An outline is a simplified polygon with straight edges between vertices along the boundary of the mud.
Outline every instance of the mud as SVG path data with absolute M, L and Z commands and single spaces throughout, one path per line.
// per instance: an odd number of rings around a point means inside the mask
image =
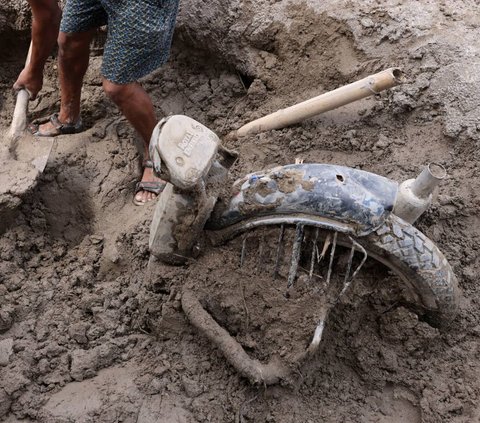
M 7 199 L 16 211 L 3 224 L 0 240 L 0 418 L 5 421 L 74 422 L 318 422 L 471 422 L 479 420 L 480 369 L 479 210 L 480 175 L 478 170 L 480 129 L 478 2 L 451 0 L 435 2 L 392 1 L 212 1 L 208 8 L 201 0 L 183 2 L 170 62 L 142 82 L 154 99 L 158 118 L 175 113 L 187 114 L 223 135 L 255 118 L 391 66 L 402 67 L 408 78 L 405 85 L 289 128 L 227 142 L 227 146 L 240 152 L 240 159 L 232 169 L 232 180 L 254 171 L 294 162 L 297 157 L 308 162 L 341 164 L 367 170 L 399 181 L 415 176 L 428 161 L 444 164 L 449 176 L 441 185 L 432 206 L 416 225 L 438 245 L 453 266 L 463 291 L 461 310 L 450 331 L 441 333 L 400 305 L 399 281 L 381 265 L 368 261 L 352 289 L 329 316 L 319 351 L 299 370 L 293 382 L 271 387 L 252 386 L 187 322 L 181 309 L 180 292 L 185 285 L 194 291 L 217 322 L 229 331 L 252 357 L 266 363 L 274 355 L 289 356 L 309 343 L 318 310 L 307 282 L 301 279 L 296 294 L 286 299 L 283 279 L 274 284 L 268 276 L 272 246 L 252 240 L 244 270 L 238 268 L 242 239 L 220 248 L 205 247 L 202 256 L 182 267 L 153 266 L 148 270 L 148 232 L 154 205 L 137 208 L 132 203 L 134 185 L 140 174 L 137 136 L 102 92 L 99 74 L 101 56 L 92 56 L 83 91 L 82 110 L 87 129 L 83 134 L 58 137 L 46 169 L 35 189 L 21 197 Z M 15 101 L 10 88 L 23 63 L 27 47 L 28 8 L 23 1 L 0 6 L 0 127 L 6 132 Z M 32 119 L 56 110 L 59 102 L 54 58 L 48 62 L 42 94 L 30 105 Z M 334 267 L 341 277 L 342 259 Z

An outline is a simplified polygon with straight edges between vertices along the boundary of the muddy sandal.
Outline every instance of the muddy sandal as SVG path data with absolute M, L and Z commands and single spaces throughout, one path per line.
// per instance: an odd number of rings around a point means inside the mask
M 28 128 L 31 133 L 36 136 L 43 137 L 52 137 L 60 135 L 69 134 L 74 134 L 82 132 L 84 128 L 82 121 L 80 117 L 75 123 L 63 123 L 59 121 L 58 117 L 58 113 L 55 113 L 50 116 L 33 120 Z M 44 124 L 49 122 L 52 124 L 53 128 L 49 130 L 44 131 L 40 130 L 40 125 Z
M 136 184 L 134 196 L 133 203 L 138 206 L 142 206 L 152 200 L 146 201 L 140 201 L 135 198 L 137 193 L 141 191 L 153 192 L 157 196 L 163 191 L 166 185 L 166 181 L 159 180 L 157 181 L 141 181 Z M 143 162 L 143 168 L 153 168 L 153 163 L 150 159 Z

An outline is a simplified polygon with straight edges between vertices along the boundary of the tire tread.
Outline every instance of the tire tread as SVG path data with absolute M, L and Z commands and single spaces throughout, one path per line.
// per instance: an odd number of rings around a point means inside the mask
M 447 326 L 453 319 L 457 311 L 459 294 L 457 281 L 452 269 L 445 257 L 435 244 L 420 231 L 397 216 L 392 214 L 387 219 L 373 234 L 367 236 L 368 242 L 361 242 L 368 250 L 369 244 L 373 244 L 377 253 L 381 250 L 384 260 L 392 263 L 394 268 L 400 269 L 404 277 L 408 280 L 420 297 L 427 321 L 435 326 Z

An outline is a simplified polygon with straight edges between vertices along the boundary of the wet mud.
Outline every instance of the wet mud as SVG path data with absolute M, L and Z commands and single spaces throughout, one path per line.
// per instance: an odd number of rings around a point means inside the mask
M 148 237 L 154 204 L 136 208 L 132 203 L 134 186 L 141 174 L 137 135 L 101 90 L 99 50 L 92 55 L 82 95 L 82 114 L 87 127 L 85 133 L 57 138 L 48 164 L 34 190 L 3 193 L 0 202 L 12 210 L 0 223 L 0 420 L 11 422 L 333 422 L 471 422 L 479 420 L 480 371 L 479 200 L 480 92 L 478 88 L 480 57 L 477 2 L 448 0 L 418 4 L 410 1 L 214 1 L 207 8 L 201 0 L 183 2 L 170 61 L 141 83 L 153 97 L 158 118 L 172 114 L 187 114 L 223 136 L 255 118 L 395 65 L 403 69 L 407 79 L 402 86 L 285 129 L 225 142 L 227 147 L 238 151 L 240 158 L 231 169 L 230 183 L 248 173 L 296 162 L 337 164 L 370 171 L 398 181 L 414 177 L 427 162 L 440 162 L 449 172 L 430 208 L 415 225 L 437 244 L 452 265 L 462 290 L 460 313 L 447 332 L 436 330 L 402 305 L 401 281 L 375 261 L 367 261 L 351 290 L 330 312 L 319 350 L 286 382 L 269 387 L 253 385 L 236 372 L 206 338 L 187 321 L 181 305 L 181 291 L 187 286 L 217 322 L 255 359 L 265 363 L 275 356 L 287 361 L 309 344 L 320 310 L 308 279 L 301 277 L 290 297 L 285 296 L 285 262 L 276 281 L 270 276 L 276 248 L 268 235 L 252 236 L 241 268 L 242 238 L 214 248 L 205 239 L 200 256 L 181 266 L 149 265 Z M 21 1 L 0 6 L 0 130 L 6 132 L 15 101 L 11 88 L 28 48 L 28 6 Z M 58 110 L 59 98 L 55 57 L 48 61 L 43 92 L 30 106 L 31 119 Z M 12 178 L 23 169 L 2 166 L 0 177 Z M 335 260 L 334 273 L 341 280 L 346 254 Z

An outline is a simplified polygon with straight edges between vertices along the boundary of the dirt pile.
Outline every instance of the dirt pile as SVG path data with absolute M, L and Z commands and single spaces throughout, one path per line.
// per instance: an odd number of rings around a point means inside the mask
M 254 118 L 393 65 L 404 69 L 408 83 L 387 93 L 329 113 L 289 129 L 262 134 L 228 144 L 240 152 L 241 159 L 232 177 L 302 158 L 307 162 L 333 163 L 365 169 L 400 181 L 413 176 L 428 162 L 441 162 L 450 174 L 430 209 L 417 224 L 438 245 L 454 268 L 464 292 L 461 312 L 450 332 L 442 334 L 396 303 L 396 279 L 376 263 L 368 264 L 351 293 L 331 316 L 319 351 L 292 386 L 252 387 L 228 366 L 218 352 L 185 321 L 180 302 L 181 287 L 188 283 L 199 295 L 219 323 L 230 331 L 255 358 L 266 361 L 271 354 L 285 354 L 311 334 L 314 302 L 303 315 L 300 295 L 292 310 L 272 286 L 254 285 L 264 277 L 262 266 L 250 257 L 248 278 L 229 273 L 238 261 L 238 245 L 231 244 L 222 249 L 208 249 L 196 262 L 184 267 L 157 266 L 153 274 L 147 272 L 149 224 L 153 208 L 132 206 L 133 186 L 140 173 L 134 132 L 102 93 L 99 75 L 101 57 L 92 55 L 83 93 L 82 110 L 88 129 L 80 135 L 59 137 L 46 170 L 34 192 L 24 198 L 15 220 L 0 238 L 0 417 L 8 421 L 83 422 L 152 421 L 379 422 L 467 422 L 479 420 L 480 362 L 477 342 L 480 335 L 478 274 L 480 270 L 479 178 L 479 73 L 478 6 L 475 1 L 412 2 L 384 1 L 214 1 L 206 8 L 203 1 L 189 0 L 183 4 L 170 62 L 143 82 L 155 101 L 158 117 L 176 113 L 188 114 L 222 135 Z M 20 36 L 26 5 L 15 2 L 0 8 L 2 57 L 0 68 L 0 127 L 6 131 L 14 102 L 10 87 L 21 68 L 28 43 Z M 43 93 L 31 106 L 33 119 L 56 110 L 58 104 L 55 61 L 49 61 Z

